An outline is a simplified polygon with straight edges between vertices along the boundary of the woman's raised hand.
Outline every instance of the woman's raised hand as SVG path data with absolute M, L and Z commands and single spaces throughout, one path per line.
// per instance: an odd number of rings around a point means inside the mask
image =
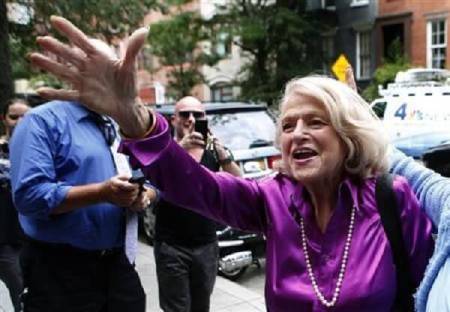
M 136 58 L 145 41 L 148 34 L 148 28 L 140 28 L 133 33 L 128 40 L 128 45 L 124 57 L 118 59 L 101 44 L 89 38 L 78 28 L 69 21 L 61 17 L 51 16 L 51 22 L 53 27 L 70 41 L 72 45 L 65 44 L 50 36 L 40 37 L 36 40 L 44 51 L 55 55 L 55 58 L 42 53 L 31 53 L 30 58 L 32 64 L 56 76 L 72 86 L 71 90 L 44 88 L 37 89 L 39 94 L 48 99 L 56 99 L 80 102 L 88 108 L 101 114 L 109 115 L 117 121 L 126 134 L 137 137 L 149 128 L 149 114 L 141 104 L 137 94 L 136 73 L 137 75 Z
M 358 92 L 356 82 L 355 82 L 353 69 L 351 65 L 350 65 L 346 68 L 345 77 L 347 85 L 351 88 L 356 92 Z

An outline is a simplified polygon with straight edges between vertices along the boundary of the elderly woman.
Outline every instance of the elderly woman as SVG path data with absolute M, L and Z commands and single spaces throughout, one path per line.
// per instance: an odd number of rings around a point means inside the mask
M 319 311 L 331 308 L 336 311 L 388 311 L 393 309 L 396 290 L 395 269 L 390 246 L 380 220 L 374 195 L 375 177 L 387 169 L 386 157 L 387 143 L 381 133 L 378 122 L 365 102 L 347 86 L 332 79 L 320 77 L 310 77 L 294 80 L 287 85 L 280 107 L 281 113 L 277 137 L 282 153 L 284 172 L 264 181 L 252 181 L 234 177 L 223 173 L 213 173 L 198 164 L 171 139 L 168 125 L 163 117 L 147 110 L 136 98 L 134 79 L 134 60 L 147 35 L 146 30 L 139 30 L 130 37 L 128 50 L 124 58 L 118 62 L 96 49 L 78 29 L 62 18 L 52 18 L 54 26 L 82 49 L 81 53 L 50 38 L 40 38 L 37 43 L 75 66 L 69 68 L 41 54 L 33 54 L 31 58 L 34 64 L 72 83 L 75 91 L 42 89 L 41 96 L 79 101 L 93 110 L 111 115 L 120 125 L 125 135 L 135 139 L 123 140 L 122 151 L 129 155 L 133 164 L 143 168 L 145 174 L 159 188 L 166 199 L 204 215 L 242 229 L 263 232 L 267 238 L 267 252 L 266 301 L 269 311 Z M 408 260 L 414 269 L 411 278 L 417 286 L 432 252 L 431 223 L 419 209 L 417 201 L 404 179 L 396 177 L 393 186 L 397 199 Z
M 347 86 L 332 79 L 320 77 L 308 77 L 291 81 L 287 86 L 281 103 L 278 139 L 281 149 L 285 172 L 262 182 L 240 179 L 224 174 L 215 174 L 198 165 L 170 139 L 168 125 L 161 116 L 156 116 L 155 127 L 149 137 L 138 141 L 125 140 L 122 147 L 134 164 L 144 168 L 144 172 L 160 189 L 165 198 L 206 216 L 245 230 L 264 232 L 267 238 L 267 253 L 266 302 L 270 311 L 320 310 L 332 307 L 340 311 L 389 311 L 393 307 L 396 291 L 395 271 L 391 249 L 380 220 L 374 197 L 375 176 L 387 169 L 386 154 L 387 143 L 381 134 L 378 121 L 374 118 L 365 102 Z M 415 285 L 419 283 L 432 252 L 431 223 L 419 209 L 417 201 L 404 178 L 396 177 L 394 182 L 405 241 Z

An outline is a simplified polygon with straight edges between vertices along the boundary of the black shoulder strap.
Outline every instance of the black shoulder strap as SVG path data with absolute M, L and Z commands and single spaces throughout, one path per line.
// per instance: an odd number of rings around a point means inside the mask
M 393 177 L 389 174 L 385 174 L 378 177 L 375 191 L 377 206 L 385 232 L 390 243 L 393 254 L 394 262 L 396 269 L 397 290 L 395 302 L 395 311 L 414 311 L 414 302 L 413 297 L 414 287 L 411 278 L 408 256 L 403 238 L 398 206 L 396 195 L 393 189 Z

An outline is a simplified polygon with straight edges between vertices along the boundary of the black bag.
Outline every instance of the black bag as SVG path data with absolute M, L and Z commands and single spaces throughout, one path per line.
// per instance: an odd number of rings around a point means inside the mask
M 378 177 L 376 183 L 375 195 L 378 209 L 384 229 L 392 250 L 396 271 L 397 289 L 394 308 L 394 311 L 414 311 L 414 303 L 413 294 L 415 288 L 411 278 L 408 255 L 403 238 L 400 218 L 396 196 L 393 189 L 393 177 L 389 174 L 385 174 Z

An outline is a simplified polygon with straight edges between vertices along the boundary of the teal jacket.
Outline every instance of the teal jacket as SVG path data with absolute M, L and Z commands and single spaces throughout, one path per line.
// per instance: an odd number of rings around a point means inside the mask
M 419 199 L 422 207 L 438 229 L 438 234 L 434 253 L 427 268 L 424 278 L 416 293 L 416 310 L 420 312 L 426 311 L 428 295 L 439 272 L 443 267 L 446 261 L 450 261 L 450 179 L 443 177 L 431 170 L 425 168 L 411 158 L 398 151 L 394 151 L 390 157 L 391 165 L 391 172 L 406 178 Z M 450 294 L 449 290 L 442 290 L 442 296 Z M 442 307 L 441 311 L 446 311 L 449 307 Z M 444 278 L 450 279 L 450 274 Z M 445 282 L 448 286 L 449 281 Z M 433 302 L 432 306 L 436 306 Z

